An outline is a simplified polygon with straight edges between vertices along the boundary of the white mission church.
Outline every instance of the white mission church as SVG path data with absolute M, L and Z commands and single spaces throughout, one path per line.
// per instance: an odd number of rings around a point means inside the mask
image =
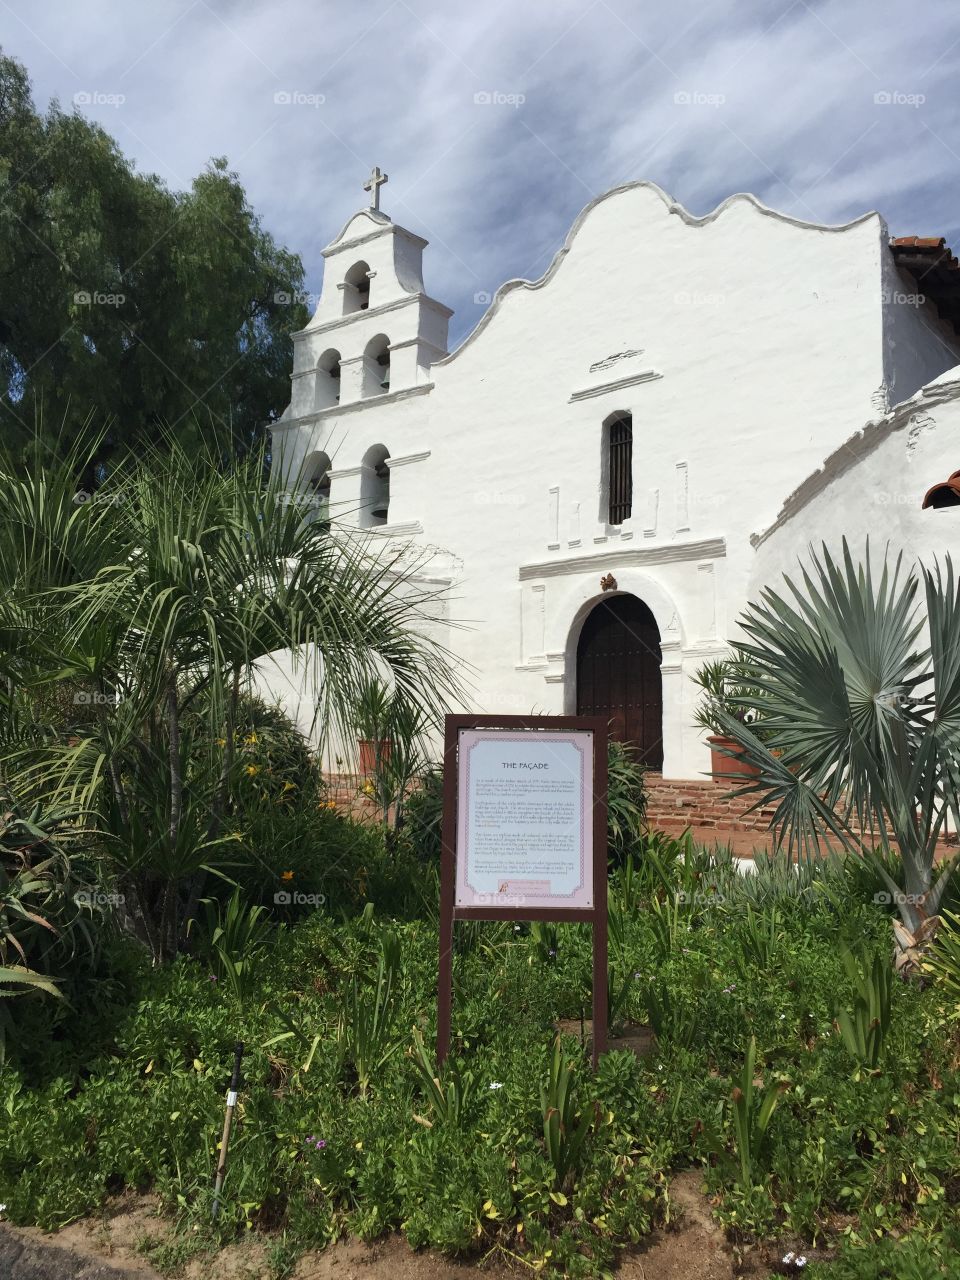
M 651 182 L 626 183 L 589 203 L 541 280 L 505 282 L 472 334 L 452 353 L 446 348 L 450 310 L 426 292 L 421 271 L 425 240 L 396 224 L 379 208 L 382 174 L 373 171 L 370 206 L 354 215 L 326 249 L 323 290 L 313 319 L 295 338 L 291 405 L 272 427 L 275 456 L 288 475 L 304 474 L 339 519 L 431 550 L 430 580 L 450 587 L 450 612 L 466 626 L 446 628 L 445 641 L 475 671 L 472 710 L 602 714 L 668 778 L 701 778 L 710 768 L 690 677 L 705 660 L 723 655 L 741 609 L 765 584 L 778 582 L 812 543 L 873 540 L 928 561 L 960 544 L 960 266 L 941 239 L 890 239 L 883 218 L 872 212 L 842 226 L 813 225 L 770 210 L 750 195 L 734 195 L 705 217 L 694 217 Z

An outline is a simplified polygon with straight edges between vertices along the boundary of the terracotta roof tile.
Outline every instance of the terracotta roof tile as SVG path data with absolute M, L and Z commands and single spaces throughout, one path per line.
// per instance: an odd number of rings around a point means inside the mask
M 960 264 L 943 237 L 928 237 L 906 236 L 890 240 L 890 248 L 897 266 L 911 273 L 924 296 L 935 306 L 941 318 L 952 324 L 955 332 L 960 334 Z
M 953 472 L 949 479 L 933 486 L 927 491 L 922 504 L 923 510 L 929 507 L 938 508 L 960 505 L 960 470 Z

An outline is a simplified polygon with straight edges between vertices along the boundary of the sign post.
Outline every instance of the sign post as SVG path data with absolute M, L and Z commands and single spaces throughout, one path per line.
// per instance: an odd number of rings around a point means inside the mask
M 593 925 L 593 1063 L 595 1068 L 607 1041 L 607 723 L 602 717 L 481 715 L 448 715 L 445 719 L 437 1051 L 438 1063 L 444 1062 L 450 1047 L 452 1007 L 452 954 L 454 921 L 461 919 L 567 921 L 587 922 Z

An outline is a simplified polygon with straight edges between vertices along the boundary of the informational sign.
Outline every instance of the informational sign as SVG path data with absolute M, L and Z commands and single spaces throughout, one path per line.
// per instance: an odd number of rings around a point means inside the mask
M 458 747 L 458 814 L 455 905 L 460 908 L 485 906 L 593 908 L 593 734 L 581 732 L 479 729 L 460 729 Z
M 438 996 L 438 1060 L 442 1062 L 449 1051 L 452 1009 L 452 944 L 455 919 L 583 921 L 593 924 L 593 1063 L 607 1046 L 607 724 L 599 717 L 450 716 L 445 721 L 443 842 L 441 874 L 440 961 Z

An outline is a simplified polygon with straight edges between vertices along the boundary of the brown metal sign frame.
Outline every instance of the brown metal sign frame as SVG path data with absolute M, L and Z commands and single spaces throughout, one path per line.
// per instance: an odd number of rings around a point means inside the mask
M 474 715 L 446 715 L 443 768 L 443 815 L 441 869 L 437 1049 L 438 1062 L 442 1064 L 449 1052 L 452 1020 L 452 963 L 453 929 L 456 920 L 474 919 L 520 921 L 589 922 L 593 927 L 592 1053 L 594 1069 L 607 1046 L 607 862 L 607 750 L 608 724 L 603 717 L 562 716 Z M 587 732 L 593 736 L 593 907 L 456 906 L 456 886 L 459 789 L 459 731 L 473 729 L 565 732 Z

